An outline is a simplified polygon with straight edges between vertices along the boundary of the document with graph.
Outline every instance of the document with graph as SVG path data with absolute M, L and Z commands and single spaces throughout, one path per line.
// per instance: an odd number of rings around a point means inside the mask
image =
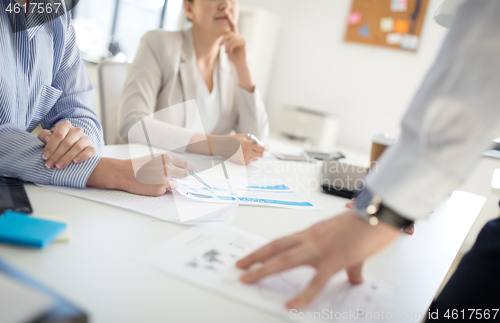
M 206 224 L 189 229 L 140 255 L 137 259 L 151 267 L 217 293 L 239 301 L 248 305 L 282 317 L 291 318 L 292 313 L 284 307 L 285 303 L 303 290 L 314 275 L 314 270 L 309 267 L 301 267 L 268 277 L 253 285 L 245 285 L 239 281 L 239 277 L 245 271 L 235 268 L 235 262 L 268 242 L 267 240 L 236 228 L 228 224 Z M 318 312 L 335 316 L 335 313 L 348 313 L 354 311 L 358 320 L 362 318 L 358 309 L 363 309 L 364 313 L 386 311 L 391 310 L 397 295 L 397 287 L 387 282 L 366 278 L 364 283 L 356 286 L 350 284 L 345 274 L 340 272 L 331 280 L 313 303 L 301 311 Z M 342 322 L 350 322 L 344 316 Z M 301 321 L 298 317 L 293 321 Z
M 297 209 L 318 210 L 322 210 L 321 207 L 306 199 L 301 196 L 281 181 L 276 179 L 256 178 L 232 177 L 228 179 L 214 176 L 209 176 L 203 177 L 210 185 L 212 188 L 207 187 L 191 176 L 185 179 L 177 180 L 179 184 L 178 190 L 182 195 L 194 200 L 201 202 L 216 203 L 233 203 L 237 202 L 240 205 L 253 205 Z

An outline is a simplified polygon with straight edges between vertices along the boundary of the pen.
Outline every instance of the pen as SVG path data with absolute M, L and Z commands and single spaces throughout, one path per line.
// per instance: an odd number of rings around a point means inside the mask
M 257 137 L 252 134 L 248 133 L 247 136 L 248 140 L 249 139 L 256 144 L 260 145 L 261 147 L 265 147 L 264 143 L 257 138 Z
M 191 171 L 188 171 L 188 173 L 201 183 L 205 186 L 210 189 L 213 189 L 205 180 L 195 173 Z

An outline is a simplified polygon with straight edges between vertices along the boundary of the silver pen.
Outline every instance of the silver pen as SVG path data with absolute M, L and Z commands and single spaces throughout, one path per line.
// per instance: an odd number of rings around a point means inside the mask
M 265 147 L 264 143 L 261 141 L 255 136 L 253 134 L 247 133 L 247 135 L 246 135 L 248 139 L 249 139 L 256 144 L 260 145 L 261 147 Z
M 188 171 L 188 173 L 201 183 L 205 186 L 210 189 L 212 189 L 214 188 L 210 186 L 202 177 L 191 171 Z

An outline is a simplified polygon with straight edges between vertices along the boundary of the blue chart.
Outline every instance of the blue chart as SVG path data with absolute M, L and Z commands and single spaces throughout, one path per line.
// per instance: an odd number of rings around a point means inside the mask
M 284 201 L 279 200 L 275 200 L 258 198 L 253 198 L 239 197 L 238 199 L 243 202 L 252 202 L 262 204 L 280 205 L 299 206 L 308 206 L 312 207 L 313 206 L 311 203 L 307 202 Z
M 236 198 L 228 196 L 207 195 L 203 194 L 188 192 L 187 192 L 186 196 L 190 196 L 190 195 L 198 198 L 209 199 L 213 199 L 225 201 L 232 201 L 236 200 Z
M 228 182 L 224 179 L 214 177 L 212 178 L 206 177 L 206 181 L 210 183 L 213 189 L 208 188 L 193 179 L 180 180 L 178 191 L 183 195 L 191 199 L 204 202 L 219 203 L 224 203 L 239 202 L 239 205 L 256 205 L 260 206 L 315 210 L 321 210 L 321 208 L 315 205 L 299 195 L 281 181 L 273 179 L 255 178 L 231 178 L 231 191 L 224 185 Z
M 268 190 L 290 190 L 290 188 L 283 184 L 278 184 L 280 185 L 268 186 L 248 186 L 248 189 Z

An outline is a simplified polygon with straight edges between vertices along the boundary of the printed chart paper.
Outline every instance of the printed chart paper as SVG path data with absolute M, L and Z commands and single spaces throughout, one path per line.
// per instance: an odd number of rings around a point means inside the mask
M 203 178 L 211 185 L 212 189 L 208 188 L 192 177 L 191 176 L 186 179 L 178 180 L 179 185 L 178 192 L 184 196 L 197 201 L 212 203 L 233 203 L 237 202 L 240 205 L 251 205 L 286 208 L 296 209 L 321 210 L 322 208 L 307 200 L 295 192 L 281 181 L 274 179 L 233 177 L 228 180 L 218 177 L 211 177 L 207 176 Z
M 282 317 L 291 318 L 291 313 L 284 306 L 285 302 L 290 299 L 304 289 L 314 274 L 314 269 L 307 267 L 300 267 L 267 278 L 254 285 L 245 285 L 239 281 L 239 277 L 244 271 L 235 268 L 236 261 L 269 241 L 265 239 L 251 234 L 226 224 L 207 224 L 192 228 L 149 250 L 137 259 L 154 268 L 257 308 Z M 391 310 L 395 300 L 397 289 L 394 285 L 379 281 L 367 281 L 362 284 L 354 286 L 349 283 L 345 274 L 341 273 L 334 277 L 311 305 L 302 311 L 325 311 L 333 315 L 335 322 L 335 313 L 355 312 L 359 309 L 374 312 L 387 311 Z M 342 322 L 355 322 L 364 320 L 361 314 L 354 320 L 342 319 Z M 301 320 L 305 322 L 318 322 L 314 320 Z M 330 317 L 327 321 L 333 321 Z
M 207 205 L 206 203 L 194 202 L 175 191 L 171 192 L 159 197 L 152 197 L 136 195 L 122 191 L 97 188 L 87 188 L 83 190 L 71 188 L 43 185 L 38 185 L 44 188 L 64 194 L 94 201 L 122 208 L 173 223 L 194 224 L 206 223 L 211 221 L 220 222 L 230 222 L 236 211 L 237 204 L 229 205 L 223 205 L 219 204 Z

